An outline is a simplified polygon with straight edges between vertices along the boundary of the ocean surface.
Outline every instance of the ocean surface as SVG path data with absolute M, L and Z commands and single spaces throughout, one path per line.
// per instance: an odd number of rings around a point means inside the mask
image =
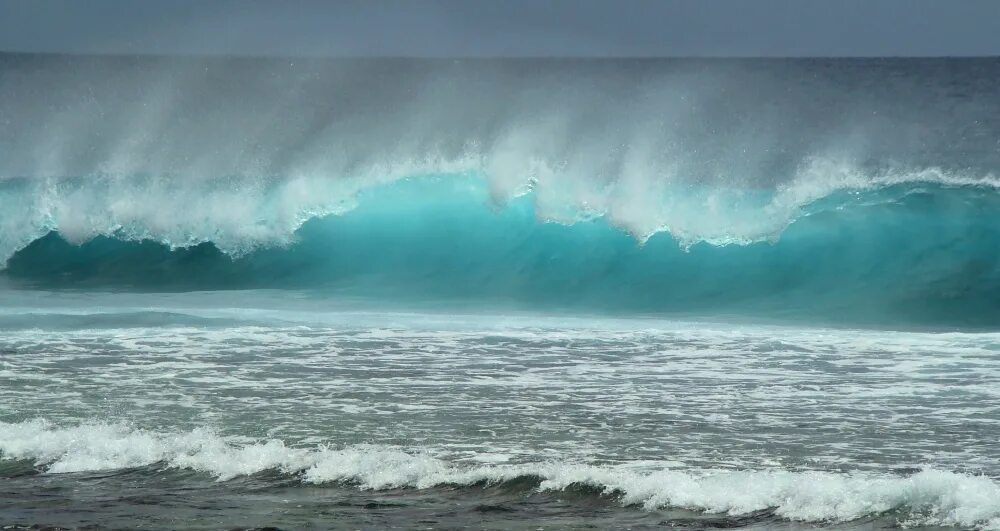
M 645 529 L 1000 529 L 1000 59 L 609 60 L 334 60 L 0 55 L 0 527 L 90 529 Z

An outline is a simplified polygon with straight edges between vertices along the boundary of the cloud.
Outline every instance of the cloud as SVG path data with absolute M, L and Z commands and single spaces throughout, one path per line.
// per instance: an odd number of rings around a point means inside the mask
M 1000 19 L 1000 2 L 977 0 L 949 3 L 930 0 L 844 0 L 837 2 L 803 2 L 795 0 L 623 0 L 619 2 L 587 0 L 508 0 L 504 2 L 469 2 L 461 0 L 427 0 L 415 2 L 401 0 L 320 2 L 313 0 L 285 3 L 256 0 L 204 2 L 185 0 L 157 3 L 117 0 L 0 2 L 0 49 L 11 51 L 298 56 L 421 56 L 425 57 L 540 56 L 899 56 L 1000 55 L 1000 39 L 995 35 L 995 21 Z

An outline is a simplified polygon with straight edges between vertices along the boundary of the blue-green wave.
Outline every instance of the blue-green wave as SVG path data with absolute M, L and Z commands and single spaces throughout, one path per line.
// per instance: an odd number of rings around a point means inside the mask
M 643 243 L 602 216 L 562 224 L 538 219 L 535 194 L 527 193 L 499 207 L 490 202 L 487 185 L 454 178 L 410 179 L 370 189 L 359 196 L 355 208 L 343 214 L 318 216 L 303 223 L 291 244 L 259 248 L 236 257 L 222 252 L 210 242 L 175 249 L 153 240 L 131 241 L 106 234 L 77 245 L 69 243 L 55 230 L 12 255 L 4 274 L 13 281 L 35 286 L 157 290 L 268 288 L 308 289 L 327 296 L 362 296 L 398 302 L 435 302 L 472 305 L 504 305 L 599 312 L 730 314 L 859 323 L 883 322 L 992 327 L 1000 322 L 1000 195 L 993 187 L 920 182 L 889 184 L 864 190 L 841 190 L 801 206 L 785 228 L 768 241 L 727 245 L 681 242 L 668 231 L 657 232 Z

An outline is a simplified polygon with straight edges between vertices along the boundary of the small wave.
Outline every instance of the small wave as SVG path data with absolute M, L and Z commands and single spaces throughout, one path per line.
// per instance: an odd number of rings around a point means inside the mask
M 175 433 L 150 432 L 120 424 L 88 423 L 63 428 L 41 419 L 17 423 L 0 423 L 0 455 L 6 460 L 32 460 L 49 474 L 122 469 L 158 465 L 209 473 L 221 481 L 272 470 L 295 476 L 310 484 L 338 483 L 355 485 L 359 489 L 429 488 L 439 486 L 502 485 L 531 479 L 532 488 L 542 491 L 558 491 L 582 486 L 619 499 L 622 504 L 651 510 L 672 507 L 738 516 L 768 510 L 785 519 L 814 522 L 843 522 L 894 511 L 901 514 L 905 525 L 946 525 L 1000 529 L 1000 484 L 987 477 L 928 469 L 908 476 L 814 471 L 762 470 L 688 470 L 653 463 L 602 465 L 555 462 L 482 465 L 467 461 L 457 462 L 394 447 L 363 445 L 335 449 L 325 447 L 297 448 L 276 439 L 260 440 L 221 436 L 206 429 Z

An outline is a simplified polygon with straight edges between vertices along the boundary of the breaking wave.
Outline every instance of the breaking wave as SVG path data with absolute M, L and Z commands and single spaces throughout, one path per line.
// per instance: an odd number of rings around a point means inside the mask
M 530 182 L 519 195 L 497 203 L 488 178 L 473 173 L 411 177 L 340 193 L 288 179 L 257 189 L 230 182 L 207 189 L 167 190 L 151 181 L 67 180 L 40 190 L 36 182 L 8 182 L 0 196 L 8 214 L 0 222 L 8 246 L 7 277 L 34 285 L 158 289 L 306 288 L 396 300 L 492 301 L 534 306 L 644 312 L 695 312 L 707 310 L 836 318 L 861 322 L 880 319 L 950 325 L 991 326 L 1000 315 L 1000 229 L 1000 194 L 992 177 L 968 178 L 935 171 L 863 177 L 827 165 L 821 186 L 813 176 L 774 191 L 686 187 L 622 198 L 617 188 L 586 202 Z
M 726 61 L 642 60 L 485 60 L 481 61 L 117 58 L 4 55 L 0 61 L 0 256 L 6 278 L 36 286 L 177 290 L 283 287 L 330 290 L 379 299 L 513 304 L 597 311 L 746 313 L 868 322 L 875 320 L 995 327 L 999 314 L 997 146 L 995 82 L 1000 66 L 994 59 Z
M 907 475 L 776 470 L 691 470 L 654 462 L 614 465 L 549 462 L 513 464 L 484 464 L 468 459 L 458 462 L 393 447 L 366 445 L 338 448 L 289 446 L 279 439 L 257 440 L 221 436 L 205 429 L 176 433 L 146 431 L 120 424 L 88 423 L 62 428 L 41 419 L 16 423 L 0 423 L 0 458 L 9 462 L 30 462 L 42 472 L 51 474 L 150 467 L 187 469 L 209 474 L 221 481 L 268 471 L 290 475 L 307 484 L 341 483 L 363 489 L 431 488 L 441 486 L 496 486 L 510 484 L 541 491 L 557 491 L 577 487 L 591 488 L 596 495 L 616 497 L 625 506 L 638 506 L 648 510 L 672 507 L 738 516 L 768 510 L 785 519 L 813 522 L 842 522 L 894 512 L 904 525 L 950 525 L 992 528 L 1000 526 L 1000 486 L 992 478 L 928 469 Z M 478 461 L 490 461 L 487 454 Z

